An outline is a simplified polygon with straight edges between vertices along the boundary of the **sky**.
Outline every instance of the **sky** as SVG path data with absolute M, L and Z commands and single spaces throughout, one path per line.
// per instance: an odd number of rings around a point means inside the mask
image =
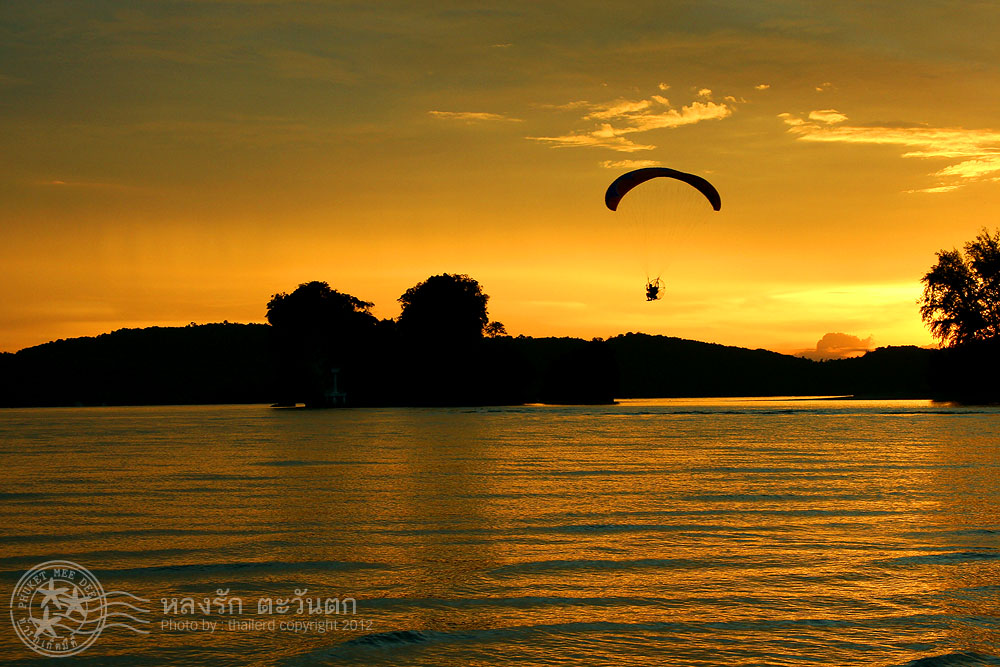
M 961 246 L 995 221 L 1000 202 L 1000 47 L 1000 7 L 990 2 L 893 2 L 589 2 L 296 2 L 276 0 L 105 2 L 3 0 L 0 11 L 0 350 L 10 351 L 52 340 L 134 327 L 227 321 L 262 322 L 269 297 L 315 279 L 374 303 L 378 317 L 396 317 L 399 294 L 432 274 L 468 273 L 490 294 L 490 315 L 515 335 L 602 337 L 633 331 L 818 356 L 856 353 L 872 346 L 932 343 L 919 317 L 920 280 L 940 250 Z M 652 164 L 703 175 L 720 191 L 724 205 L 675 241 L 673 215 L 640 242 L 622 216 L 603 207 L 604 190 L 619 173 Z M 651 254 L 665 267 L 665 299 L 645 302 L 643 259 Z

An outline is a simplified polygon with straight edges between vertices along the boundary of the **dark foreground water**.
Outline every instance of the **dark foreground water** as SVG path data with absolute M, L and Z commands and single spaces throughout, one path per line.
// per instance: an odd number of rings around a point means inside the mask
M 718 401 L 630 401 L 617 406 L 307 411 L 245 406 L 0 410 L 0 580 L 5 611 L 0 626 L 0 661 L 5 663 L 259 665 L 946 665 L 1000 664 L 1000 410 L 905 402 L 726 400 Z M 66 560 L 90 570 L 106 594 L 71 608 L 80 576 L 46 570 L 57 593 L 21 587 L 9 614 L 6 607 L 23 573 L 50 560 Z M 14 632 L 17 621 L 43 641 L 97 639 L 64 663 L 31 652 Z

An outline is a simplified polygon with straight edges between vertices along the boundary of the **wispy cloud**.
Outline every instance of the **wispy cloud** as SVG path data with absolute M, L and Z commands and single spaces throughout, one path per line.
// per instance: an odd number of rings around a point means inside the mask
M 560 104 L 538 103 L 531 105 L 539 109 L 552 110 L 571 110 L 583 108 L 590 108 L 596 106 L 586 100 L 578 100 Z
M 627 159 L 625 160 L 605 160 L 600 163 L 602 167 L 610 169 L 637 169 L 647 167 L 661 166 L 661 162 L 654 160 L 635 160 Z
M 770 86 L 771 85 L 762 83 L 755 86 L 754 85 L 755 90 L 762 91 L 766 90 L 770 88 Z
M 521 119 L 511 117 L 501 114 L 486 112 L 459 112 L 432 110 L 427 113 L 434 117 L 447 120 L 456 120 L 468 122 L 493 121 L 507 121 L 520 122 Z
M 919 193 L 930 194 L 950 192 L 961 187 L 960 185 L 946 185 L 942 186 L 937 186 L 925 188 L 906 190 L 905 193 Z
M 127 190 L 136 189 L 135 187 L 121 183 L 111 182 L 86 181 L 54 179 L 52 180 L 43 180 L 29 181 L 28 183 L 34 186 L 67 189 L 115 190 Z
M 843 122 L 847 120 L 847 116 L 833 109 L 828 109 L 824 110 L 816 110 L 809 112 L 808 119 L 828 124 L 834 124 Z
M 951 160 L 955 162 L 931 174 L 941 180 L 933 186 L 908 192 L 939 193 L 948 192 L 967 184 L 982 180 L 1000 180 L 1000 132 L 988 129 L 938 128 L 922 125 L 894 124 L 873 124 L 859 125 L 847 123 L 848 117 L 833 108 L 809 112 L 806 118 L 787 113 L 778 114 L 789 130 L 799 141 L 900 146 L 909 149 L 901 155 L 905 158 L 934 158 Z
M 623 152 L 633 152 L 653 149 L 657 146 L 651 145 L 638 144 L 622 136 L 620 130 L 616 129 L 609 124 L 602 124 L 598 129 L 585 133 L 548 137 L 526 137 L 532 140 L 551 143 L 556 147 L 601 147 Z
M 532 136 L 527 138 L 536 141 L 549 143 L 555 147 L 600 147 L 622 152 L 632 152 L 655 149 L 654 145 L 635 142 L 628 135 L 659 129 L 669 129 L 710 120 L 718 120 L 731 116 L 733 109 L 725 103 L 717 103 L 710 100 L 711 92 L 708 88 L 697 91 L 700 99 L 676 109 L 666 97 L 656 94 L 638 100 L 618 99 L 604 103 L 575 102 L 554 108 L 565 109 L 584 108 L 588 111 L 581 119 L 587 121 L 600 121 L 597 126 L 585 131 L 578 131 L 556 136 Z M 660 83 L 659 90 L 666 90 L 669 86 Z
M 629 130 L 640 132 L 663 128 L 672 128 L 696 123 L 707 120 L 719 120 L 732 115 L 732 108 L 724 104 L 709 102 L 694 102 L 690 105 L 682 107 L 680 111 L 672 109 L 660 114 L 647 114 L 637 119 L 634 129 Z
M 606 119 L 620 117 L 625 117 L 643 112 L 653 105 L 651 100 L 646 100 L 632 101 L 622 100 L 617 102 L 606 105 L 594 105 L 594 110 L 583 118 L 587 119 Z

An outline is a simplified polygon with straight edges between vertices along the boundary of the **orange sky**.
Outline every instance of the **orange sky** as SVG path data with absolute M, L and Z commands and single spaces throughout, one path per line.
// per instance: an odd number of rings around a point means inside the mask
M 0 7 L 0 218 L 5 285 L 0 300 L 0 351 L 126 327 L 220 321 L 262 321 L 268 296 L 316 279 L 375 303 L 378 316 L 395 317 L 400 293 L 431 273 L 468 272 L 491 294 L 490 311 L 512 334 L 600 336 L 636 330 L 787 352 L 814 348 L 824 333 L 843 332 L 881 344 L 929 344 L 915 302 L 936 250 L 960 245 L 994 220 L 1000 201 L 999 47 L 981 38 L 1000 28 L 1000 7 L 971 3 L 960 12 L 924 1 L 881 8 L 789 2 L 576 2 L 434 3 L 434 9 L 403 3 L 349 4 L 236 0 L 156 3 L 5 2 Z M 602 203 L 607 183 L 632 165 L 660 164 L 708 176 L 722 194 L 723 209 L 694 230 L 681 247 L 663 244 L 667 297 L 647 304 L 634 236 Z

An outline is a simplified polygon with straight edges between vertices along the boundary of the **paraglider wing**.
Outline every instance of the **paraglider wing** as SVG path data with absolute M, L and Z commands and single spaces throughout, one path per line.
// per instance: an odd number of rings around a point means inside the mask
M 688 184 L 695 188 L 704 195 L 716 212 L 721 209 L 721 198 L 714 186 L 705 179 L 699 176 L 663 167 L 647 167 L 628 172 L 618 177 L 608 188 L 605 195 L 605 203 L 610 210 L 615 211 L 620 201 L 630 190 L 643 183 L 654 178 L 663 177 L 676 179 Z

